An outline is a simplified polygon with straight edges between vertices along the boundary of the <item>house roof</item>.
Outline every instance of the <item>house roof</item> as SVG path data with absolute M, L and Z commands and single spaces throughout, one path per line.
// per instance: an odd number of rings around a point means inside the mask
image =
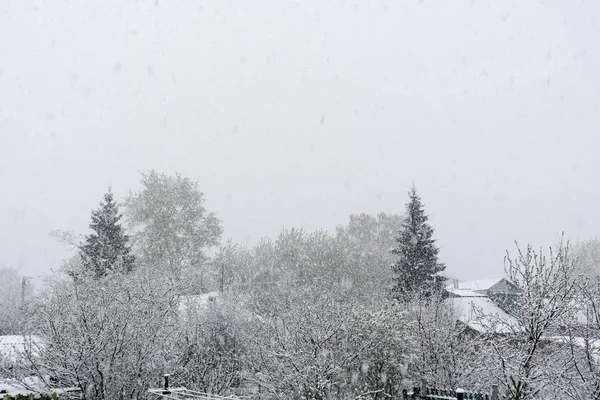
M 456 314 L 458 320 L 477 332 L 488 332 L 492 331 L 501 334 L 512 333 L 518 328 L 518 321 L 503 310 L 489 298 L 484 296 L 478 297 L 457 297 L 449 298 L 448 300 Z
M 499 278 L 492 278 L 479 280 L 465 281 L 458 283 L 458 289 L 467 289 L 475 291 L 484 291 L 488 290 L 496 285 L 506 278 L 501 277 Z
M 473 291 L 469 289 L 460 289 L 452 287 L 447 287 L 446 290 L 453 297 L 465 297 L 469 298 L 476 297 L 487 297 L 485 294 Z
M 515 285 L 506 278 L 501 277 L 499 278 L 492 278 L 479 280 L 465 281 L 460 282 L 456 281 L 451 284 L 446 286 L 446 291 L 455 295 L 467 297 L 477 297 L 474 293 L 487 294 L 490 292 L 495 292 L 499 293 L 506 292 L 512 293 L 519 292 Z
M 518 321 L 507 313 L 488 297 L 488 293 L 495 288 L 506 290 L 506 286 L 514 287 L 514 285 L 504 277 L 469 281 L 457 282 L 445 288 L 449 295 L 448 300 L 452 306 L 457 316 L 458 320 L 472 329 L 479 332 L 492 332 L 503 334 L 514 332 L 518 327 Z

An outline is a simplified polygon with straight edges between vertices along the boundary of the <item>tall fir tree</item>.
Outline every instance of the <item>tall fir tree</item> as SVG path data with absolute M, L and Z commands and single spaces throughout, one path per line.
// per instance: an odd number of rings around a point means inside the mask
M 118 206 L 114 199 L 110 186 L 108 191 L 104 196 L 104 201 L 100 203 L 100 208 L 92 212 L 91 222 L 90 227 L 94 232 L 86 237 L 85 243 L 81 248 L 81 254 L 85 268 L 99 278 L 110 272 L 130 273 L 133 269 L 135 259 L 132 253 L 129 244 L 129 238 L 125 233 L 120 223 L 122 216 L 119 212 Z
M 445 269 L 445 265 L 438 262 L 439 249 L 432 238 L 434 230 L 427 222 L 429 218 L 425 213 L 421 199 L 414 187 L 409 192 L 410 202 L 406 205 L 407 213 L 398 237 L 396 239 L 397 247 L 391 251 L 398 257 L 392 268 L 395 275 L 392 293 L 395 299 L 405 299 L 415 295 L 420 295 L 428 297 L 436 293 L 441 293 L 445 279 L 441 274 Z

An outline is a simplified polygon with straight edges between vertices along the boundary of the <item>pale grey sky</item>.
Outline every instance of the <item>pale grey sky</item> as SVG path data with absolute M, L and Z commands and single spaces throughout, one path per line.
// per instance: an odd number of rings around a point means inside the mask
M 177 171 L 198 181 L 206 195 L 207 207 L 222 219 L 226 237 L 251 244 L 263 236 L 275 236 L 284 226 L 332 230 L 352 213 L 402 212 L 413 180 L 425 201 L 448 272 L 462 278 L 481 278 L 501 274 L 504 250 L 516 240 L 545 246 L 553 244 L 562 229 L 570 239 L 587 239 L 599 234 L 600 154 L 600 1 L 292 1 L 91 0 L 3 1 L 0 7 L 0 264 L 17 266 L 24 274 L 37 274 L 58 266 L 68 250 L 47 235 L 54 228 L 86 233 L 90 215 L 110 183 L 119 198 L 138 187 L 140 170 Z

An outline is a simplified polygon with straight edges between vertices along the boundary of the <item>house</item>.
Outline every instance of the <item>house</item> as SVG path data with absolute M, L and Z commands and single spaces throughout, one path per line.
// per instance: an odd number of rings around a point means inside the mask
M 206 310 L 213 305 L 219 303 L 221 297 L 219 292 L 215 291 L 196 295 L 184 295 L 180 297 L 179 307 L 179 311 L 184 314 L 187 314 L 194 311 Z
M 479 280 L 459 282 L 455 281 L 446 287 L 447 302 L 451 305 L 457 316 L 457 320 L 473 332 L 482 333 L 491 331 L 500 334 L 508 334 L 518 329 L 518 321 L 510 313 L 511 308 L 515 306 L 520 290 L 511 282 L 505 278 Z

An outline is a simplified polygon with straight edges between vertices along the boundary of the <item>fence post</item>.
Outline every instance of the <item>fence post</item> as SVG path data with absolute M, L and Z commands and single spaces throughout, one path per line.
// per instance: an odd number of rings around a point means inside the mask
M 421 393 L 420 393 L 422 398 L 426 398 L 427 394 L 427 381 L 426 379 L 422 379 L 421 382 Z
M 413 392 L 412 399 L 420 398 L 420 387 L 413 387 Z
M 499 392 L 497 383 L 492 385 L 491 400 L 499 400 Z
M 169 379 L 170 375 L 168 374 L 164 374 L 164 387 L 163 394 L 168 394 L 172 393 L 169 391 Z
M 458 388 L 457 390 L 456 388 L 456 396 L 457 400 L 464 400 L 464 395 L 465 391 L 462 389 Z

